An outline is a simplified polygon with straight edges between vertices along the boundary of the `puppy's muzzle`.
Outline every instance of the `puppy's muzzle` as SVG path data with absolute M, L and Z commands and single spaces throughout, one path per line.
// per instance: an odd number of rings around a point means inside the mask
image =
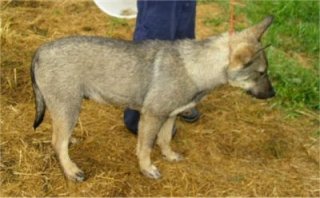
M 267 90 L 269 91 L 258 92 L 260 91 L 248 90 L 247 92 L 248 94 L 253 96 L 258 99 L 266 99 L 274 97 L 276 94 L 276 93 L 273 87 L 271 87 Z

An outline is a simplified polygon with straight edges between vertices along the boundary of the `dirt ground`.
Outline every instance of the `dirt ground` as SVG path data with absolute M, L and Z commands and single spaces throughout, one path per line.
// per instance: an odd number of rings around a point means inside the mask
M 156 181 L 145 178 L 139 172 L 135 153 L 136 137 L 127 131 L 123 124 L 122 108 L 99 104 L 85 100 L 74 136 L 78 141 L 70 146 L 70 156 L 86 174 L 87 180 L 81 183 L 67 182 L 62 174 L 50 143 L 52 130 L 48 111 L 43 123 L 37 131 L 33 131 L 34 105 L 29 69 L 32 56 L 36 48 L 43 43 L 68 35 L 98 35 L 131 40 L 135 20 L 125 21 L 112 19 L 103 13 L 90 1 L 58 1 L 1 1 L 1 120 L 1 155 L 0 172 L 1 196 L 320 196 L 319 179 L 319 136 L 318 132 L 319 122 L 318 116 L 313 112 L 305 111 L 299 118 L 289 118 L 285 112 L 274 106 L 272 100 L 264 101 L 254 99 L 239 90 L 224 86 L 211 93 L 198 107 L 202 114 L 201 118 L 197 123 L 189 124 L 177 120 L 178 132 L 172 143 L 173 148 L 185 155 L 185 160 L 178 163 L 169 163 L 162 159 L 158 148 L 154 149 L 152 157 L 164 177 Z M 215 3 L 200 4 L 197 9 L 197 38 L 201 39 L 227 30 L 228 24 L 222 23 L 217 27 L 205 25 L 204 21 L 211 17 L 227 17 L 226 13 Z M 245 18 L 241 16 L 241 23 L 246 23 Z

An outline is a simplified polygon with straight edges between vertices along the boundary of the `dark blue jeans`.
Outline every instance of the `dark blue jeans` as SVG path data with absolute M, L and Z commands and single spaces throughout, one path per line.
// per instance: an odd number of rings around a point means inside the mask
M 138 13 L 136 21 L 136 25 L 134 35 L 134 41 L 138 41 L 150 39 L 168 40 L 172 40 L 188 38 L 192 39 L 195 38 L 195 26 L 196 4 L 196 0 L 183 1 L 177 0 L 173 1 L 138 0 L 137 6 L 138 8 Z M 124 112 L 124 122 L 127 128 L 133 133 L 137 133 L 138 129 L 138 125 L 140 117 L 139 111 L 134 110 L 127 108 Z

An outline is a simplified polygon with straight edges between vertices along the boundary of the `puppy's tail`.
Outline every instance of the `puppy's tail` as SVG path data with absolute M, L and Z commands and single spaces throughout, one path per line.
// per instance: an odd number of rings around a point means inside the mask
M 46 106 L 44 98 L 37 84 L 35 77 L 35 68 L 37 67 L 39 60 L 39 56 L 37 52 L 36 53 L 33 58 L 31 68 L 31 76 L 32 84 L 35 98 L 35 102 L 36 112 L 33 127 L 35 130 L 42 122 L 45 114 Z

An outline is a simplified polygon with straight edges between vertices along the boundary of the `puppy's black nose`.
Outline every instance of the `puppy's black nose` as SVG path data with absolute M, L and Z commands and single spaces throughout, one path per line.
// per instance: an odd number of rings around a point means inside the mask
M 273 97 L 277 94 L 276 93 L 273 87 L 272 87 L 270 91 L 269 92 L 269 97 Z
M 276 93 L 274 89 L 273 88 L 272 86 L 268 91 L 260 92 L 255 92 L 252 90 L 247 90 L 247 94 L 251 95 L 258 99 L 267 99 L 275 96 Z

